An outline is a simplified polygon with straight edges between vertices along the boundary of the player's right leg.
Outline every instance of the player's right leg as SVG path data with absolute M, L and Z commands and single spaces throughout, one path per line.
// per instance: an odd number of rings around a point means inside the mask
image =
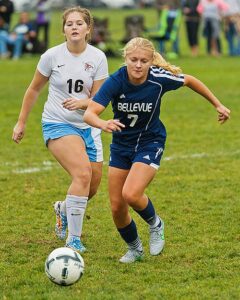
M 80 238 L 82 233 L 83 219 L 86 209 L 92 173 L 91 166 L 88 156 L 85 149 L 85 145 L 81 137 L 74 135 L 69 135 L 49 141 L 48 147 L 51 152 L 64 169 L 70 174 L 72 181 L 67 193 L 66 200 L 66 207 L 68 226 L 68 237 L 66 242 L 66 246 L 70 247 L 80 252 L 86 251 L 84 246 L 83 246 Z
M 66 124 L 54 125 L 53 130 L 51 130 L 52 125 L 45 124 L 44 129 L 46 134 L 45 139 L 49 136 L 52 137 L 56 137 L 56 130 L 58 137 L 61 137 L 62 135 L 76 134 L 81 137 L 84 141 L 85 146 L 87 154 L 91 164 L 92 174 L 90 185 L 90 189 L 88 199 L 89 200 L 95 195 L 98 189 L 101 179 L 102 174 L 103 154 L 102 144 L 101 137 L 101 132 L 98 128 L 78 129 L 73 127 Z M 60 239 L 64 239 L 66 235 L 67 221 L 66 205 L 66 201 L 58 201 L 54 204 L 54 208 L 56 216 L 56 223 L 55 230 L 56 234 Z
M 66 201 L 56 201 L 54 204 L 54 209 L 56 216 L 56 221 L 55 230 L 56 236 L 60 239 L 65 239 L 67 232 L 67 220 L 66 205 Z M 96 193 L 98 189 L 101 180 L 102 172 L 102 162 L 91 162 L 92 174 L 92 176 L 90 186 L 90 190 L 88 200 L 90 200 Z
M 128 208 L 128 204 L 124 200 L 122 196 L 122 188 L 128 174 L 129 170 L 125 170 L 113 167 L 109 167 L 108 175 L 110 200 L 111 204 L 112 216 L 119 233 L 128 246 L 128 250 L 126 254 L 120 258 L 119 262 L 126 263 L 132 263 L 141 260 L 143 257 L 143 249 L 142 244 L 138 235 L 136 225 L 132 219 L 129 213 Z

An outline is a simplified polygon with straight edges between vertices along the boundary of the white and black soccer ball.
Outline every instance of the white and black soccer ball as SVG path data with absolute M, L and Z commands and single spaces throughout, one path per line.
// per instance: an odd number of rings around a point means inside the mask
M 47 258 L 45 264 L 45 272 L 49 279 L 53 282 L 57 284 L 66 286 L 67 285 L 71 285 L 75 283 L 82 277 L 84 270 L 84 261 L 80 254 L 69 248 L 65 247 L 54 249 Z

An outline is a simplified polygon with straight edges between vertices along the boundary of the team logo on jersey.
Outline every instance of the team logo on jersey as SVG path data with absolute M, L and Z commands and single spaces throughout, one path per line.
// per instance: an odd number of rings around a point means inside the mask
M 150 160 L 150 156 L 149 155 L 145 155 L 143 158 L 147 160 Z
M 84 68 L 86 72 L 89 72 L 93 70 L 94 69 L 94 65 L 93 62 L 87 62 L 84 64 Z
M 124 94 L 122 94 L 121 96 L 120 94 L 120 99 L 125 99 L 126 98 Z

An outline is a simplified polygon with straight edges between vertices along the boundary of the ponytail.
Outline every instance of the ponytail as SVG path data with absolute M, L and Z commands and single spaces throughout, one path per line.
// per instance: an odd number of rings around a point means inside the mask
M 182 73 L 182 71 L 180 67 L 173 65 L 166 61 L 162 56 L 162 55 L 155 50 L 154 49 L 153 58 L 153 65 L 159 67 L 160 67 L 168 71 L 169 71 L 175 75 Z

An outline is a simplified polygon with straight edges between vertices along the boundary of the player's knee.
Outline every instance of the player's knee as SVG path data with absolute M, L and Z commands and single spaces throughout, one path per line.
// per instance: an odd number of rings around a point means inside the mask
M 118 217 L 123 215 L 124 214 L 126 209 L 125 208 L 121 203 L 112 203 L 111 205 L 111 209 L 112 215 L 114 219 L 118 218 Z
M 138 192 L 137 194 L 134 190 L 124 189 L 123 190 L 122 195 L 124 199 L 128 204 L 130 206 L 134 206 L 134 204 L 135 204 L 137 200 L 138 202 L 139 197 Z
M 83 169 L 85 170 L 81 170 L 81 169 L 72 175 L 73 180 L 75 183 L 84 187 L 90 185 L 92 173 L 91 175 L 91 169 L 90 167 L 88 168 Z

